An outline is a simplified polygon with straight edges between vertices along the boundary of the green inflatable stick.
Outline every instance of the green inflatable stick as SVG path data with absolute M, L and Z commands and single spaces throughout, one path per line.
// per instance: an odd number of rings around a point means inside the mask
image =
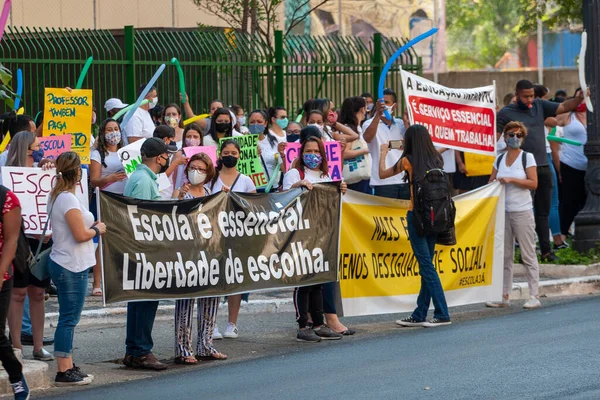
M 556 136 L 556 127 L 554 127 L 549 134 L 547 138 L 550 142 L 551 141 L 568 144 L 578 146 L 582 146 L 582 143 L 576 141 L 561 137 Z
M 115 114 L 112 118 L 112 119 L 116 120 L 129 111 L 135 104 L 132 104 L 122 109 Z M 148 103 L 149 101 L 148 99 L 144 99 L 140 104 L 140 105 L 144 105 Z
M 90 67 L 93 62 L 93 56 L 89 56 L 81 72 L 75 88 L 76 89 L 81 89 L 87 73 Z
M 186 103 L 187 97 L 186 99 L 185 84 L 185 80 L 183 71 L 181 66 L 180 63 L 177 58 L 172 58 L 171 60 L 171 64 L 175 65 L 176 68 L 178 73 L 180 94 L 181 92 L 182 96 L 182 103 Z
M 274 170 L 273 171 L 273 175 L 265 188 L 265 193 L 269 193 L 275 182 L 279 177 L 279 173 L 282 163 L 282 161 L 280 157 L 278 157 L 277 163 Z

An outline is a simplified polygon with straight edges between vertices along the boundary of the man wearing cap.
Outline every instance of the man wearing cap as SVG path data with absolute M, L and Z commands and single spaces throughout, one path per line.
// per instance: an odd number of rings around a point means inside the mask
M 138 140 L 152 137 L 156 126 L 149 111 L 155 107 L 158 103 L 158 96 L 156 87 L 152 87 L 145 97 L 149 102 L 139 107 L 133 114 L 127 123 L 122 129 L 129 143 L 132 143 Z M 146 85 L 142 85 L 138 91 L 138 95 L 144 91 Z
M 166 365 L 160 362 L 152 353 L 153 343 L 151 334 L 158 305 L 158 301 L 142 301 L 138 302 L 129 302 L 127 308 L 126 354 L 123 363 L 128 367 L 153 370 L 157 371 L 167 369 Z M 158 138 L 150 138 L 145 141 L 141 148 L 142 163 L 138 165 L 125 186 L 124 195 L 132 198 L 144 200 L 159 200 L 160 196 L 157 181 L 157 175 L 169 168 L 169 156 L 177 151 L 176 146 L 168 145 L 162 140 Z
M 106 111 L 109 118 L 111 118 L 121 110 L 128 106 L 128 104 L 123 103 L 120 99 L 116 98 L 111 98 L 106 101 L 104 107 Z

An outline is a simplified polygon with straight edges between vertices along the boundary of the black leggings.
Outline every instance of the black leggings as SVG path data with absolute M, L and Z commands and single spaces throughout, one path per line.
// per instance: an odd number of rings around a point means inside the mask
M 10 280 L 4 282 L 0 294 L 0 360 L 4 368 L 8 374 L 10 383 L 14 383 L 19 382 L 22 378 L 22 365 L 15 356 L 13 348 L 8 339 L 5 332 L 7 315 L 10 302 L 13 283 L 12 277 Z
M 561 231 L 562 235 L 567 235 L 570 227 L 573 222 L 576 215 L 584 206 L 586 202 L 585 175 L 585 171 L 575 169 L 561 162 L 560 165 L 560 173 L 562 182 L 559 187 L 559 208 Z
M 552 173 L 548 165 L 537 167 L 538 181 L 538 185 L 533 199 L 534 203 L 535 228 L 538 238 L 540 244 L 541 254 L 545 255 L 551 252 L 550 241 L 550 236 L 549 217 L 551 205 L 553 182 L 553 178 Z
M 308 322 L 308 314 L 310 309 L 313 326 L 320 326 L 324 324 L 323 317 L 323 285 L 321 284 L 308 286 L 296 288 L 294 292 L 294 303 L 296 310 L 296 316 L 298 324 L 301 329 L 306 327 Z

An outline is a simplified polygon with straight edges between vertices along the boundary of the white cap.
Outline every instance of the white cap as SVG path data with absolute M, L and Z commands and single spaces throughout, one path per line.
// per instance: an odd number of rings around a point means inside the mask
M 128 104 L 123 103 L 120 99 L 116 98 L 111 98 L 106 101 L 104 107 L 107 112 L 113 109 L 122 109 L 128 106 Z

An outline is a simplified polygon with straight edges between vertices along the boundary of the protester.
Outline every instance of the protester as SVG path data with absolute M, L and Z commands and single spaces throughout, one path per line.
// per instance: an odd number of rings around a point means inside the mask
M 414 220 L 414 200 L 415 182 L 424 179 L 426 171 L 437 168 L 441 169 L 443 165 L 442 155 L 434 148 L 428 129 L 421 125 L 413 125 L 406 130 L 404 148 L 402 155 L 391 167 L 387 167 L 388 163 L 387 156 L 391 149 L 383 142 L 380 147 L 379 174 L 380 179 L 385 179 L 405 171 L 409 174 L 404 179 L 410 183 L 410 204 L 406 218 L 409 239 L 414 255 L 418 262 L 421 279 L 421 287 L 417 302 L 417 307 L 409 317 L 396 321 L 398 325 L 409 327 L 414 326 L 434 327 L 452 324 L 451 323 L 446 300 L 439 276 L 434 266 L 433 261 L 437 236 L 433 235 L 418 236 Z M 426 320 L 428 310 L 432 299 L 435 307 L 433 319 L 428 322 Z
M 225 108 L 218 108 L 212 116 L 210 125 L 207 132 L 204 137 L 204 146 L 219 146 L 219 140 L 226 137 L 233 137 L 242 136 L 241 134 L 233 130 L 233 119 L 229 110 Z
M 370 164 L 371 160 L 370 152 L 367 143 L 361 138 L 363 133 L 361 125 L 365 118 L 367 110 L 365 101 L 363 97 L 356 96 L 345 99 L 342 105 L 339 122 L 351 129 L 359 135 L 359 139 L 349 143 L 345 150 L 343 155 L 344 161 L 344 178 L 348 185 L 349 189 L 368 194 L 372 194 L 372 190 L 370 186 L 371 166 Z M 355 179 L 355 174 L 360 174 L 364 168 L 364 175 Z M 350 164 L 353 168 L 347 168 Z M 364 162 L 363 169 L 360 168 Z
M 549 217 L 552 193 L 552 177 L 547 156 L 545 143 L 544 122 L 546 118 L 573 111 L 583 102 L 583 93 L 579 92 L 579 96 L 559 104 L 540 99 L 534 99 L 534 93 L 533 84 L 526 80 L 520 80 L 516 86 L 516 92 L 517 102 L 509 104 L 500 111 L 497 116 L 497 133 L 501 135 L 507 123 L 513 121 L 522 122 L 527 129 L 528 134 L 522 146 L 523 150 L 534 154 L 537 166 L 538 185 L 534 195 L 534 208 L 536 231 L 540 245 L 542 261 L 550 262 L 557 259 L 550 246 L 549 231 Z
M 219 157 L 216 168 L 216 173 L 211 182 L 210 187 L 210 191 L 215 194 L 221 191 L 229 192 L 250 193 L 256 193 L 256 188 L 251 178 L 238 172 L 237 167 L 240 156 L 240 145 L 234 140 L 230 139 L 223 142 L 220 150 Z M 222 336 L 226 338 L 233 339 L 237 338 L 239 334 L 239 330 L 237 326 L 237 321 L 241 305 L 242 295 L 235 295 L 227 297 L 228 305 L 228 320 L 225 331 Z M 216 326 L 214 331 L 218 333 L 214 336 L 221 336 Z M 243 296 L 247 299 L 248 295 Z
M 11 141 L 15 134 L 22 131 L 26 131 L 34 133 L 36 132 L 36 127 L 31 117 L 27 115 L 16 115 L 16 111 L 11 111 L 11 112 L 4 114 L 0 117 L 2 120 L 1 130 L 2 136 L 1 140 L 3 140 L 6 134 L 11 133 Z M 6 164 L 10 147 L 10 141 L 9 144 L 5 151 L 0 154 L 0 167 L 5 166 Z M 2 181 L 0 175 L 0 184 Z
M 302 128 L 300 124 L 296 122 L 291 121 L 290 123 L 289 121 L 288 127 L 286 131 L 287 136 L 286 137 L 287 142 L 290 143 L 294 143 L 299 141 L 300 139 L 300 133 Z
M 468 176 L 469 172 L 469 167 L 466 162 L 465 153 L 460 151 L 455 150 L 456 170 L 453 177 L 453 188 L 458 191 L 459 195 L 486 185 L 489 181 L 489 175 L 481 176 Z
M 176 339 L 175 364 L 194 365 L 199 360 L 213 359 L 220 360 L 227 359 L 226 355 L 219 352 L 212 346 L 217 313 L 219 302 L 219 297 L 198 298 L 197 323 L 198 330 L 195 357 L 192 347 L 192 339 L 194 299 L 177 300 L 175 307 L 175 335 Z M 212 162 L 208 155 L 200 153 L 191 157 L 185 169 L 186 178 L 189 183 L 184 184 L 180 189 L 174 192 L 173 197 L 181 200 L 205 197 L 211 194 L 210 189 L 206 186 L 213 178 L 216 172 Z
M 0 283 L 0 360 L 4 369 L 8 375 L 10 385 L 14 394 L 14 398 L 18 400 L 29 400 L 29 389 L 24 375 L 22 371 L 22 366 L 17 358 L 7 337 L 5 328 L 12 290 L 14 269 L 12 264 L 16 254 L 22 220 L 21 215 L 21 205 L 16 195 L 4 187 L 0 185 L 0 195 L 2 199 L 0 203 L 0 274 L 1 278 Z
M 198 120 L 197 122 L 202 129 L 205 134 L 207 134 L 212 122 L 213 116 L 216 111 L 220 109 L 224 108 L 224 102 L 218 99 L 214 99 L 216 100 L 211 101 L 209 108 L 209 113 L 212 117 L 206 118 Z M 186 99 L 184 105 L 185 112 L 188 119 L 196 116 L 189 103 L 189 97 L 186 96 Z
M 79 321 L 85 301 L 88 282 L 88 271 L 96 262 L 94 252 L 93 238 L 105 233 L 106 227 L 102 222 L 94 221 L 94 217 L 75 195 L 78 183 L 81 181 L 82 173 L 79 156 L 73 152 L 67 152 L 60 155 L 56 161 L 57 180 L 50 193 L 48 203 L 53 236 L 53 243 L 48 266 L 50 276 L 57 286 L 58 292 L 59 314 L 54 346 L 57 363 L 57 374 L 55 380 L 56 386 L 88 385 L 93 378 L 74 365 L 72 357 L 74 331 Z
M 127 178 L 117 151 L 123 147 L 119 123 L 113 119 L 110 118 L 103 121 L 99 129 L 95 149 L 91 152 L 90 175 L 90 183 L 93 188 L 98 188 L 104 191 L 121 195 L 123 194 Z M 101 281 L 100 248 L 96 248 L 96 264 L 93 269 L 94 277 L 92 296 L 102 296 Z M 97 199 L 94 193 L 90 202 L 90 210 L 97 220 Z
M 43 348 L 44 338 L 43 339 L 45 316 L 45 310 L 44 301 L 46 288 L 50 286 L 50 279 L 38 280 L 28 269 L 24 271 L 16 270 L 13 279 L 13 285 L 11 302 L 8 313 L 8 322 L 12 341 L 14 347 L 22 350 L 21 335 L 22 323 L 24 315 L 24 307 L 26 295 L 29 299 L 29 308 L 33 337 L 33 355 L 35 359 L 43 361 L 50 361 L 54 359 L 50 353 Z M 13 135 L 7 157 L 6 167 L 42 167 L 47 170 L 54 167 L 53 163 L 43 159 L 43 152 L 40 148 L 40 142 L 33 132 L 22 131 Z M 38 247 L 39 237 L 28 238 L 31 249 L 35 251 Z M 48 245 L 49 236 L 45 242 L 45 249 Z
M 585 205 L 587 197 L 585 179 L 588 163 L 587 157 L 584 153 L 584 146 L 587 142 L 587 108 L 585 103 L 581 103 L 574 112 L 563 114 L 558 117 L 558 125 L 563 127 L 563 137 L 580 143 L 580 146 L 566 143 L 561 143 L 560 162 L 558 172 L 560 187 L 560 199 L 559 203 L 560 211 L 560 226 L 564 241 L 569 234 L 570 228 L 576 216 Z M 577 89 L 575 97 L 581 96 L 581 89 Z
M 335 332 L 324 323 L 323 296 L 323 284 L 295 288 L 294 294 L 294 304 L 296 308 L 296 316 L 299 327 L 297 334 L 297 341 L 304 342 L 318 342 L 323 339 L 332 340 L 342 339 L 343 335 Z M 311 190 L 312 184 L 331 181 L 328 171 L 328 167 L 324 145 L 320 139 L 313 136 L 306 139 L 301 146 L 297 165 L 285 174 L 283 184 L 283 191 L 299 187 L 304 187 Z M 309 308 L 312 321 L 312 327 L 308 326 L 309 318 Z M 347 187 L 342 182 L 342 193 L 346 193 Z
M 149 110 L 149 113 L 154 125 L 154 127 L 157 127 L 163 124 L 163 119 L 162 119 L 164 108 L 162 105 L 158 104 L 155 107 Z
M 168 367 L 159 361 L 152 352 L 153 345 L 152 330 L 159 301 L 141 301 L 139 302 L 129 302 L 127 306 L 127 320 L 126 353 L 123 361 L 124 365 L 134 368 L 156 370 L 163 370 Z M 162 140 L 153 137 L 145 141 L 141 147 L 141 153 L 142 163 L 137 165 L 136 169 L 128 180 L 123 195 L 142 200 L 160 200 L 160 195 L 157 182 L 157 174 L 168 169 L 170 155 L 177 151 L 176 146 L 168 145 Z
M 324 142 L 333 141 L 333 137 L 326 128 L 323 115 L 321 111 L 317 110 L 309 111 L 306 118 L 307 126 L 313 126 L 320 130 L 321 140 Z
M 167 168 L 164 172 L 168 179 L 169 184 L 162 188 L 160 190 L 161 199 L 166 200 L 171 199 L 175 185 L 176 179 L 176 173 L 179 167 L 187 163 L 187 159 L 183 151 L 179 151 L 174 154 L 172 154 L 167 163 Z M 153 131 L 153 137 L 161 139 L 167 146 L 171 146 L 178 148 L 175 141 L 175 130 L 169 126 L 165 125 L 160 125 Z
M 120 99 L 116 98 L 112 98 L 110 99 L 109 99 L 105 102 L 104 107 L 107 113 L 107 118 L 111 118 L 121 110 L 128 106 L 128 104 L 123 103 Z
M 231 107 L 231 109 L 235 116 L 237 121 L 237 123 L 234 129 L 244 135 L 245 135 L 249 134 L 249 130 L 246 126 L 247 120 L 243 107 L 239 105 L 235 105 Z
M 178 149 L 182 149 L 183 133 L 184 129 L 181 111 L 180 107 L 177 104 L 171 103 L 164 108 L 161 119 L 163 124 L 167 125 L 175 130 L 175 134 L 173 139 Z
M 363 93 L 362 93 L 360 97 L 361 97 L 365 100 L 366 106 L 366 114 L 364 118 L 369 119 L 374 117 L 375 104 L 374 97 L 370 94 L 372 93 L 365 92 Z M 360 121 L 360 124 L 364 123 L 364 121 Z
M 150 110 L 154 109 L 158 103 L 158 93 L 156 87 L 152 87 L 144 98 L 150 101 L 146 104 L 140 106 L 133 114 L 127 124 L 123 128 L 124 134 L 127 138 L 129 144 L 141 139 L 152 137 L 154 130 L 156 126 L 154 120 L 150 114 Z M 138 90 L 138 96 L 145 90 L 146 85 L 142 85 Z
M 512 289 L 513 279 L 514 253 L 514 240 L 518 240 L 522 259 L 527 271 L 527 277 L 530 295 L 530 299 L 524 304 L 524 308 L 537 308 L 541 306 L 539 299 L 539 268 L 536 251 L 533 209 L 531 192 L 537 188 L 537 175 L 536 162 L 533 154 L 523 151 L 521 147 L 527 135 L 527 128 L 521 122 L 510 122 L 504 126 L 504 137 L 508 147 L 508 151 L 498 156 L 494 164 L 493 171 L 489 181 L 497 180 L 506 186 L 505 195 L 504 261 L 503 298 L 501 302 L 490 302 L 485 305 L 489 307 L 510 307 L 509 295 Z
M 374 117 L 363 124 L 363 138 L 367 143 L 372 159 L 372 171 L 370 180 L 370 184 L 376 196 L 406 200 L 410 199 L 410 191 L 409 186 L 404 180 L 404 172 L 391 175 L 385 179 L 379 176 L 379 163 L 380 149 L 383 144 L 388 144 L 393 140 L 400 141 L 404 140 L 405 126 L 402 120 L 393 116 L 397 105 L 397 95 L 392 89 L 384 89 L 384 98 L 379 100 L 376 105 L 376 111 Z M 399 149 L 391 149 L 386 154 L 386 169 L 396 164 L 402 153 Z M 393 120 L 388 120 L 384 113 L 385 108 L 390 114 Z
M 189 147 L 204 146 L 202 130 L 198 123 L 192 123 L 187 125 L 183 133 L 183 142 L 181 150 L 185 156 L 185 149 Z M 181 188 L 185 182 L 186 178 L 185 170 L 186 164 L 180 164 L 175 172 L 174 185 L 175 188 Z
M 287 113 L 283 107 L 270 108 L 268 114 L 271 118 L 267 118 L 267 113 L 261 110 L 256 110 L 251 113 L 249 119 L 249 126 L 251 134 L 259 134 L 259 139 L 258 146 L 260 150 L 260 157 L 262 165 L 268 181 L 270 181 L 272 176 L 280 172 L 285 172 L 285 151 L 287 144 L 286 135 L 283 126 L 288 127 L 287 117 Z M 279 179 L 273 184 L 273 189 L 279 189 Z M 278 159 L 282 161 L 280 169 L 276 170 Z M 267 121 L 270 121 L 271 128 L 267 127 Z

